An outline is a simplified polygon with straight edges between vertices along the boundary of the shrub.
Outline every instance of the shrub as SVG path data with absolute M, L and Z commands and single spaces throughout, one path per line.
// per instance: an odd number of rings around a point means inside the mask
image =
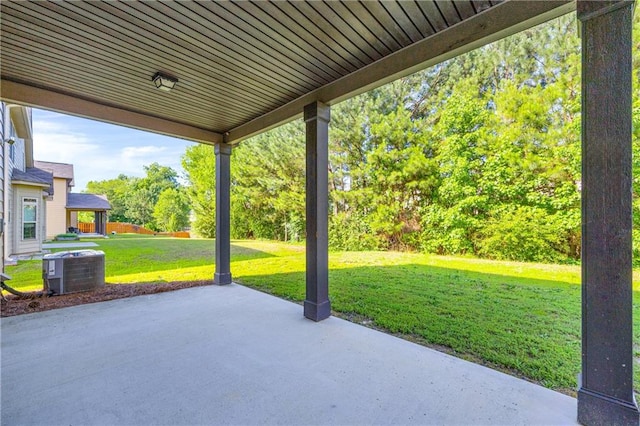
M 66 233 L 62 234 L 59 234 L 55 236 L 55 240 L 79 240 L 79 236 L 77 234 L 73 233 Z
M 514 208 L 508 207 L 495 215 L 479 233 L 479 254 L 485 257 L 502 260 L 534 261 L 539 262 L 562 262 L 567 261 L 568 247 L 564 247 L 569 239 L 566 221 L 560 214 L 550 214 L 545 210 L 537 207 L 521 206 Z
M 375 250 L 379 248 L 379 242 L 375 235 L 372 234 L 371 228 L 363 215 L 354 214 L 350 214 L 346 212 L 341 212 L 330 217 L 329 228 L 329 247 L 334 250 L 362 251 L 367 250 Z

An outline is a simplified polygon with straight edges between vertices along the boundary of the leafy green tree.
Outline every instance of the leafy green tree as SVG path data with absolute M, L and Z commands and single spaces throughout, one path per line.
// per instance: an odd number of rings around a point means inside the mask
M 566 259 L 564 246 L 566 242 L 565 228 L 562 217 L 557 214 L 551 214 L 543 208 L 531 206 L 520 206 L 506 205 L 504 209 L 490 218 L 480 231 L 482 238 L 478 242 L 479 247 L 478 254 L 484 257 L 503 260 L 526 260 L 540 262 L 562 262 Z
M 126 202 L 127 212 L 133 223 L 139 224 L 153 230 L 159 230 L 159 229 L 154 217 L 154 209 L 161 193 L 168 189 L 177 189 L 179 185 L 176 172 L 168 166 L 163 166 L 155 162 L 148 166 L 144 166 L 146 177 L 138 179 L 133 182 L 131 193 Z
M 213 147 L 206 145 L 196 145 L 188 148 L 182 158 L 182 165 L 186 173 L 186 177 L 188 181 L 187 192 L 195 218 L 193 223 L 193 227 L 200 236 L 207 238 L 215 238 L 215 220 L 216 216 L 215 207 L 215 157 Z
M 480 178 L 483 172 L 487 155 L 487 146 L 488 132 L 486 125 L 488 114 L 485 101 L 475 96 L 473 86 L 461 84 L 459 88 L 442 108 L 438 123 L 433 129 L 436 136 L 438 151 L 436 159 L 440 176 L 440 181 L 434 195 L 432 204 L 422 206 L 423 225 L 422 245 L 426 250 L 442 253 L 475 253 L 477 233 L 487 213 L 489 200 L 480 185 Z
M 133 191 L 133 183 L 137 180 L 120 173 L 118 178 L 100 181 L 89 181 L 87 185 L 86 192 L 106 196 L 111 206 L 111 210 L 109 216 L 110 221 L 127 223 L 133 221 L 127 210 L 127 200 Z
M 408 107 L 416 77 L 412 76 L 379 88 L 338 105 L 332 112 L 332 123 L 330 129 L 330 161 L 329 170 L 331 214 L 329 228 L 329 240 L 331 248 L 343 250 L 373 248 L 416 248 L 414 235 L 417 230 L 417 207 L 427 186 L 431 184 L 425 177 L 434 171 L 427 163 L 431 154 L 424 132 L 428 130 L 419 119 L 414 119 Z
M 77 218 L 78 222 L 84 223 L 88 223 L 93 222 L 95 218 L 95 214 L 92 212 L 84 211 L 80 211 L 82 212 L 78 212 Z
M 190 207 L 188 198 L 182 189 L 167 188 L 161 193 L 155 206 L 153 215 L 156 223 L 161 230 L 171 232 L 183 231 L 189 224 Z
M 148 189 L 135 187 L 126 201 L 127 214 L 130 218 L 132 223 L 143 226 L 152 230 L 159 230 L 154 222 L 153 213 L 155 205 L 155 201 L 152 192 Z
M 154 199 L 157 199 L 162 192 L 170 188 L 178 188 L 179 184 L 177 180 L 177 172 L 168 166 L 163 166 L 155 162 L 151 164 L 143 167 L 146 176 L 136 182 L 136 188 L 142 188 L 148 190 Z
M 353 250 L 378 249 L 380 244 L 380 239 L 376 237 L 371 228 L 370 217 L 367 213 L 370 205 L 369 177 L 366 172 L 367 157 L 371 147 L 369 135 L 370 122 L 368 113 L 375 104 L 370 93 L 366 93 L 332 107 L 331 122 L 329 129 L 329 200 L 330 206 L 329 229 L 329 244 L 331 249 Z
M 438 165 L 435 158 L 431 135 L 424 125 L 423 121 L 412 119 L 411 112 L 399 105 L 396 110 L 384 115 L 373 115 L 370 130 L 372 144 L 376 147 L 370 151 L 367 157 L 366 170 L 370 182 L 369 189 L 371 206 L 370 221 L 372 231 L 381 237 L 385 243 L 386 248 L 401 249 L 417 249 L 419 245 L 420 219 L 420 206 L 432 199 L 436 191 L 438 180 Z
M 234 149 L 231 159 L 232 189 L 231 199 L 232 235 L 239 238 L 264 238 L 284 240 L 300 240 L 304 238 L 305 226 L 305 159 L 304 130 L 302 121 L 295 121 L 244 142 Z

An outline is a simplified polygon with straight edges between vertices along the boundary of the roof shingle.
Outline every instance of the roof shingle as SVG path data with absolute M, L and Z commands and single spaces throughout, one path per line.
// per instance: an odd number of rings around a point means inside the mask
M 39 161 L 34 161 L 34 165 L 38 168 L 45 170 L 53 174 L 53 178 L 62 178 L 70 180 L 70 186 L 74 186 L 74 173 L 73 164 L 51 162 L 43 161 Z
M 106 196 L 93 194 L 79 193 L 67 193 L 67 202 L 66 209 L 85 210 L 110 210 L 111 208 Z
M 18 181 L 39 184 L 44 184 L 48 185 L 47 191 L 49 195 L 53 195 L 53 175 L 49 172 L 35 167 L 33 168 L 28 168 L 24 171 L 18 169 L 14 169 L 12 173 L 12 181 L 14 182 Z

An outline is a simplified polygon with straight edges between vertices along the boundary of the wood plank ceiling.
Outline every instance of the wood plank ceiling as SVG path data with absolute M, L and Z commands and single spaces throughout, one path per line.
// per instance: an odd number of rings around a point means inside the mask
M 2 1 L 1 6 L 0 69 L 3 99 L 119 123 L 210 143 L 219 142 L 226 133 L 228 142 L 235 142 L 291 118 L 301 112 L 300 103 L 316 100 L 332 103 L 424 66 L 441 59 L 444 51 L 459 52 L 494 39 L 569 11 L 566 1 L 548 2 L 529 1 L 514 6 L 500 0 L 440 1 L 316 1 L 200 2 L 84 1 L 62 2 L 36 1 Z M 150 79 L 158 70 L 179 78 L 176 88 L 170 92 L 157 91 Z M 431 59 L 428 47 L 431 40 L 434 52 Z M 414 58 L 413 52 L 427 57 Z

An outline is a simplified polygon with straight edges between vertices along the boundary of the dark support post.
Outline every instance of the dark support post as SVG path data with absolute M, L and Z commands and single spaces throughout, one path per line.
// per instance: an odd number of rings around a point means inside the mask
M 103 235 L 107 234 L 106 233 L 106 225 L 105 220 L 106 212 L 98 211 L 94 211 L 94 227 L 95 233 Z
M 101 228 L 101 212 L 95 211 L 94 214 L 94 231 L 96 234 L 100 234 L 102 233 Z
M 304 119 L 306 123 L 306 298 L 304 304 L 304 316 L 315 321 L 320 321 L 330 316 L 331 312 L 330 302 L 328 298 L 328 126 L 330 118 L 330 108 L 319 102 L 315 102 L 304 107 Z
M 578 17 L 582 23 L 582 301 L 582 371 L 578 394 L 578 421 L 585 425 L 638 425 L 640 417 L 633 391 L 632 304 L 632 98 L 632 29 L 633 1 L 592 1 L 578 0 Z
M 231 284 L 232 280 L 230 269 L 230 158 L 232 147 L 226 144 L 215 144 L 216 202 L 216 227 L 215 250 L 215 265 L 214 284 L 221 285 Z

